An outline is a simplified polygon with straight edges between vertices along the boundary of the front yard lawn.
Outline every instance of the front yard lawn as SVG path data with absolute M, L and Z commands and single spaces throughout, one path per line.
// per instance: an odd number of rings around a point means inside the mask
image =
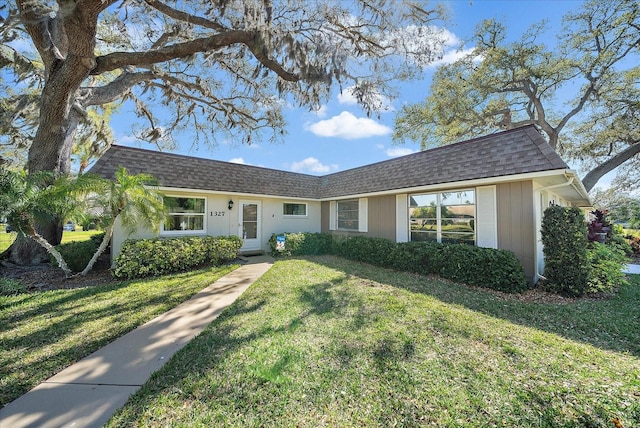
M 75 289 L 50 291 L 8 297 L 0 295 L 0 382 L 0 407 L 4 406 L 59 371 L 131 330 L 176 306 L 238 266 L 224 266 L 186 273 L 170 275 L 160 278 L 128 281 L 114 284 Z
M 175 355 L 111 420 L 107 426 L 275 426 L 316 427 L 323 426 L 588 427 L 640 426 L 640 275 L 613 298 L 539 303 L 430 278 L 390 271 L 327 256 L 279 261 L 195 340 Z

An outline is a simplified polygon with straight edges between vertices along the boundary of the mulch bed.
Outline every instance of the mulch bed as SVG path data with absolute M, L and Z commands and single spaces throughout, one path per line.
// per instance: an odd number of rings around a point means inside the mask
M 76 276 L 69 278 L 65 278 L 64 272 L 59 268 L 55 267 L 50 264 L 45 263 L 32 266 L 21 266 L 5 261 L 0 262 L 0 277 L 16 279 L 26 286 L 28 291 L 42 291 L 60 289 L 68 289 L 100 285 L 121 281 L 112 276 L 109 268 L 109 264 L 107 260 L 99 260 L 91 271 L 85 276 Z

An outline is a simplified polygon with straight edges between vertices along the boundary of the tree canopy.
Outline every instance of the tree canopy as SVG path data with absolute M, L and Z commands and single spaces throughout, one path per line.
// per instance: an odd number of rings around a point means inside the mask
M 71 2 L 48 0 L 15 0 L 15 4 L 0 6 L 0 66 L 3 70 L 0 127 L 2 156 L 9 160 L 29 149 L 28 171 L 49 170 L 68 172 L 74 138 L 79 128 L 97 144 L 109 140 L 108 124 L 95 118 L 114 103 L 133 101 L 139 119 L 136 137 L 163 146 L 171 146 L 177 133 L 187 130 L 195 139 L 194 144 L 213 143 L 222 137 L 244 142 L 281 139 L 284 132 L 283 108 L 289 105 L 317 109 L 336 85 L 343 89 L 353 86 L 357 99 L 368 113 L 375 112 L 380 95 L 393 97 L 397 80 L 411 78 L 439 55 L 442 35 L 432 22 L 440 17 L 440 11 L 424 9 L 424 2 L 395 1 L 213 0 L 187 0 L 179 2 L 152 0 L 86 0 Z
M 539 41 L 545 30 L 545 22 L 529 28 L 517 41 L 507 42 L 505 26 L 495 19 L 479 23 L 472 40 L 475 45 L 473 52 L 453 63 L 440 66 L 434 75 L 430 91 L 424 103 L 404 107 L 397 117 L 393 140 L 401 142 L 407 139 L 419 141 L 424 148 L 434 144 L 444 144 L 522 125 L 535 124 L 546 137 L 550 145 L 567 159 L 575 161 L 587 172 L 582 181 L 589 191 L 603 175 L 622 165 L 619 184 L 631 188 L 638 185 L 640 176 L 640 28 L 640 5 L 634 0 L 590 0 L 563 18 L 563 27 L 555 46 L 547 46 Z
M 133 102 L 139 121 L 133 135 L 162 147 L 171 147 L 180 132 L 187 132 L 194 145 L 213 144 L 221 139 L 247 143 L 280 140 L 285 133 L 283 110 L 291 105 L 311 109 L 319 108 L 334 88 L 349 89 L 369 115 L 380 109 L 379 98 L 394 96 L 397 82 L 419 76 L 421 69 L 439 56 L 444 38 L 443 32 L 432 24 L 442 16 L 440 9 L 427 9 L 422 1 L 356 0 L 185 0 L 181 1 L 143 0 L 15 0 L 0 7 L 0 163 L 25 160 L 29 175 L 38 171 L 69 172 L 74 151 L 80 161 L 101 152 L 112 141 L 108 121 L 114 108 L 125 102 Z M 36 225 L 39 233 L 55 246 L 60 240 L 61 220 Z

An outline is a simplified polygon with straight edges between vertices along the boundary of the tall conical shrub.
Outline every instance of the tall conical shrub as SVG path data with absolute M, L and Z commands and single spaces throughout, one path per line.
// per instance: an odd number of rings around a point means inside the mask
M 545 210 L 543 218 L 541 231 L 545 263 L 544 275 L 547 280 L 544 285 L 551 291 L 576 296 L 583 295 L 587 289 L 589 273 L 589 264 L 587 256 L 587 227 L 583 211 L 576 207 L 569 207 L 551 206 Z

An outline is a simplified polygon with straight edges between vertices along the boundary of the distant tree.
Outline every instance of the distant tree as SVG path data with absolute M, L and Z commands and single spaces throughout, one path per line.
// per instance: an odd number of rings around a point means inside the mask
M 248 143 L 280 139 L 284 133 L 283 111 L 288 104 L 311 109 L 319 108 L 334 87 L 350 89 L 368 114 L 378 110 L 380 96 L 394 96 L 397 81 L 414 77 L 439 55 L 443 36 L 431 23 L 440 16 L 439 10 L 427 10 L 421 1 L 355 0 L 351 1 L 261 0 L 185 0 L 181 2 L 96 0 L 65 2 L 50 0 L 14 0 L 10 5 L 0 4 L 0 88 L 0 156 L 9 157 L 19 148 L 28 148 L 27 165 L 30 174 L 39 171 L 69 172 L 74 140 L 79 126 L 94 127 L 87 112 L 96 107 L 126 101 L 134 103 L 138 117 L 146 123 L 133 131 L 135 136 L 163 147 L 172 146 L 175 133 L 189 131 L 195 145 L 226 139 Z M 36 225 L 42 236 L 54 245 L 60 240 L 61 219 Z
M 483 21 L 477 28 L 472 41 L 476 44 L 473 52 L 451 64 L 440 66 L 436 72 L 427 98 L 423 103 L 404 107 L 397 116 L 394 137 L 395 142 L 410 140 L 420 141 L 423 148 L 452 142 L 522 125 L 533 124 L 545 135 L 550 145 L 566 157 L 580 162 L 588 171 L 582 181 L 589 191 L 603 175 L 623 164 L 620 183 L 629 187 L 637 186 L 640 181 L 640 48 L 640 4 L 634 0 L 591 0 L 564 17 L 564 27 L 556 46 L 546 46 L 538 41 L 544 30 L 544 24 L 536 25 L 524 32 L 520 40 L 510 43 L 506 41 L 506 27 L 497 20 Z M 568 95 L 570 99 L 568 103 L 561 102 Z
M 605 190 L 597 189 L 594 193 L 592 197 L 595 206 L 602 210 L 606 210 L 611 221 L 617 223 L 623 223 L 627 224 L 632 228 L 640 228 L 640 198 L 630 196 L 630 195 L 618 192 L 614 189 L 609 189 Z

